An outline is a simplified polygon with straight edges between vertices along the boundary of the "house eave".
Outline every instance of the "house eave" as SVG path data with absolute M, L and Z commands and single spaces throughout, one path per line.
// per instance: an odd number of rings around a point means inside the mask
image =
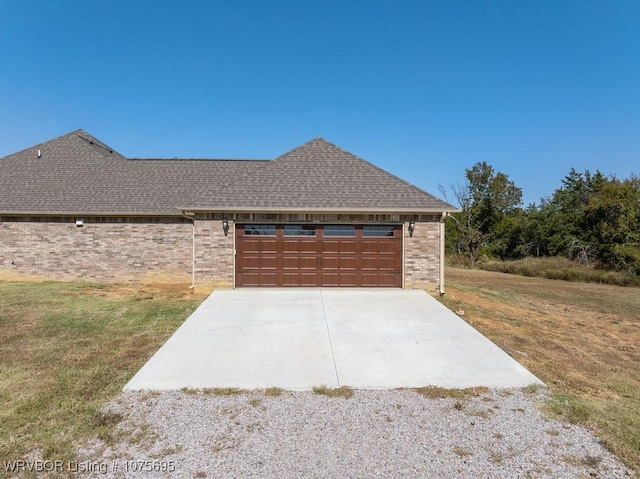
M 456 209 L 434 208 L 355 208 L 349 207 L 327 208 L 319 208 L 313 207 L 309 208 L 273 207 L 205 207 L 201 206 L 193 207 L 185 207 L 178 208 L 181 212 L 204 213 L 242 213 L 273 214 L 278 213 L 293 214 L 297 213 L 304 214 L 386 214 L 417 215 L 451 213 L 456 213 L 462 211 Z
M 277 213 L 292 214 L 298 213 L 303 214 L 386 214 L 417 215 L 451 213 L 457 213 L 461 211 L 456 209 L 443 209 L 417 208 L 413 209 L 403 208 L 289 208 L 257 207 L 202 207 L 177 207 L 175 213 L 151 211 L 142 212 L 120 211 L 97 211 L 75 210 L 66 211 L 50 210 L 16 210 L 0 211 L 0 216 L 43 216 L 60 217 L 64 216 L 111 217 L 180 217 L 183 212 L 202 213 L 242 213 L 273 214 Z
M 19 216 L 60 217 L 67 216 L 106 217 L 181 217 L 179 210 L 174 213 L 160 212 L 115 212 L 107 211 L 103 212 L 97 211 L 84 211 L 80 210 L 72 211 L 62 211 L 30 210 L 23 211 L 0 211 L 0 216 Z

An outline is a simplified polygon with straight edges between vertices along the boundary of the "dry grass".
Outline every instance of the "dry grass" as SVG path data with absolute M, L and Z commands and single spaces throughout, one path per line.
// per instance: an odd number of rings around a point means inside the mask
M 182 388 L 181 391 L 186 394 L 193 395 L 203 395 L 226 396 L 233 396 L 245 394 L 249 391 L 243 389 L 232 387 L 228 387 L 226 388 Z
M 471 450 L 458 446 L 457 446 L 453 448 L 453 453 L 458 456 L 462 458 L 473 455 L 473 453 Z
M 0 346 L 0 456 L 7 460 L 21 459 L 31 450 L 41 450 L 45 458 L 65 461 L 73 459 L 73 443 L 89 435 L 96 435 L 107 440 L 114 425 L 119 421 L 119 417 L 100 414 L 100 408 L 119 393 L 124 385 L 197 306 L 202 298 L 188 293 L 188 288 L 145 286 L 141 287 L 57 282 L 26 283 L 0 282 L 0 326 L 3 336 Z
M 346 399 L 351 398 L 354 394 L 353 390 L 347 386 L 343 386 L 339 388 L 330 388 L 325 385 L 315 386 L 312 388 L 314 393 L 319 395 L 323 395 L 329 397 L 341 397 Z
M 264 390 L 264 395 L 270 397 L 277 397 L 282 395 L 283 391 L 281 388 L 277 387 L 269 387 Z
M 427 387 L 417 388 L 414 390 L 426 398 L 436 399 L 434 398 L 445 398 L 466 399 L 488 392 L 488 388 L 484 387 L 467 388 L 463 389 L 455 388 L 445 388 L 434 386 L 425 386 Z
M 530 257 L 521 260 L 501 261 L 482 261 L 475 264 L 477 268 L 489 271 L 500 272 L 532 277 L 570 281 L 606 284 L 621 286 L 640 286 L 640 278 L 635 274 L 599 269 L 582 265 L 563 257 L 544 257 L 536 258 Z
M 550 386 L 553 397 L 548 406 L 550 411 L 594 429 L 608 447 L 636 471 L 640 472 L 640 290 L 606 285 L 575 283 L 481 271 L 449 268 L 447 272 L 447 294 L 442 301 L 452 310 L 465 310 L 464 319 L 486 335 Z

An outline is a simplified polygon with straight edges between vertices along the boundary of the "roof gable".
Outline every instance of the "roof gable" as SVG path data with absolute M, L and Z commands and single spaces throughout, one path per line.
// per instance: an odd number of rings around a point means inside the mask
M 195 203 L 209 192 L 217 191 L 220 185 L 229 183 L 266 162 L 262 161 L 216 160 L 130 160 L 83 130 L 78 130 L 0 159 L 0 212 L 10 213 L 91 214 L 157 214 L 174 215 L 179 214 L 177 207 L 182 203 Z
M 375 209 L 382 210 L 395 209 L 407 211 L 417 210 L 448 211 L 455 208 L 424 191 L 341 148 L 321 138 L 316 138 L 280 156 L 254 174 L 224 188 L 220 200 L 227 207 L 290 209 L 294 208 L 324 210 L 329 209 Z

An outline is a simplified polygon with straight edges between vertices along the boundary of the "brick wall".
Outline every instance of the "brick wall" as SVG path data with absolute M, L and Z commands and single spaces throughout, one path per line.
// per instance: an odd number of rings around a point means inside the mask
M 413 236 L 409 236 L 408 223 L 405 223 L 403 228 L 405 257 L 405 288 L 418 288 L 427 289 L 432 292 L 436 292 L 439 286 L 440 262 L 439 258 L 440 244 L 440 223 L 436 220 L 429 222 L 416 222 L 413 234 Z
M 190 222 L 180 219 L 149 219 L 145 222 L 123 218 L 102 222 L 86 219 L 83 227 L 77 228 L 73 218 L 50 221 L 12 221 L 0 220 L 0 281 L 23 278 L 127 282 L 132 281 L 155 282 L 190 282 L 192 269 L 192 234 L 195 233 L 195 283 L 204 289 L 216 287 L 232 287 L 234 283 L 234 224 L 230 220 L 228 235 L 224 234 L 221 220 L 201 215 L 196 218 L 194 231 Z M 404 223 L 405 283 L 406 288 L 423 288 L 435 292 L 439 286 L 440 223 L 436 219 L 426 222 L 417 222 L 412 238 L 408 232 L 408 223 Z
M 0 279 L 41 278 L 51 279 L 125 282 L 132 281 L 165 282 L 189 282 L 191 278 L 192 225 L 180 219 L 149 219 L 145 222 L 135 219 L 119 218 L 101 222 L 85 218 L 84 226 L 77 227 L 73 218 L 59 218 L 54 221 L 0 221 Z
M 234 225 L 232 221 L 228 222 L 229 226 L 228 235 L 224 233 L 222 221 L 209 219 L 204 215 L 196 217 L 195 224 L 195 262 L 195 283 L 200 286 L 204 283 L 212 287 L 233 287 L 234 283 Z

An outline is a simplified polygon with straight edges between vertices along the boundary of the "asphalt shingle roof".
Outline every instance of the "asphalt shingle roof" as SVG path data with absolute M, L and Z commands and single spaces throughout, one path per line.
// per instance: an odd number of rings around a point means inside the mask
M 129 159 L 82 130 L 78 130 L 0 159 L 0 213 L 11 214 L 118 214 L 177 215 L 179 207 L 199 210 L 328 210 L 425 212 L 455 211 L 454 207 L 319 137 L 273 160 L 255 160 Z

